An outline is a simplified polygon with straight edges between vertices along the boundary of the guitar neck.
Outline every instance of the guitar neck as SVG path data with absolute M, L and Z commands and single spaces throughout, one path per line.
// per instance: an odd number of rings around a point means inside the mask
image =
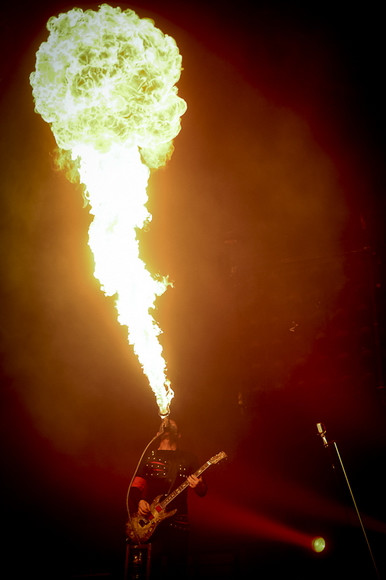
M 164 500 L 160 502 L 160 504 L 163 509 L 176 497 L 190 485 L 186 479 L 183 483 L 167 496 Z M 213 464 L 209 461 L 208 461 L 196 471 L 193 475 L 197 476 L 195 477 L 200 477 L 201 474 Z

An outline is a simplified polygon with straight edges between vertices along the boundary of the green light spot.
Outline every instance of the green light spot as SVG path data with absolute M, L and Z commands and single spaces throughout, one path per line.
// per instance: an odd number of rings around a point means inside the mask
M 317 537 L 312 540 L 312 547 L 313 551 L 317 553 L 321 553 L 325 549 L 326 545 L 325 539 L 321 537 Z

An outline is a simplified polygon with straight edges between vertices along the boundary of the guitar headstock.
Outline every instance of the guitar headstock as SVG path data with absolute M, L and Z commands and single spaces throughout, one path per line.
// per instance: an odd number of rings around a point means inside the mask
M 225 452 L 223 451 L 221 451 L 210 459 L 208 462 L 208 463 L 213 464 L 215 464 L 227 458 L 227 456 Z

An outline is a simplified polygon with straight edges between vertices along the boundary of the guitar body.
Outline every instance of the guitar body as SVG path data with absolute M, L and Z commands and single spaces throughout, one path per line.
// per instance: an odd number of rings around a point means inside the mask
M 161 522 L 161 521 L 174 515 L 177 510 L 175 509 L 167 511 L 161 506 L 161 495 L 154 499 L 150 506 L 151 513 L 146 516 L 142 516 L 137 513 L 132 516 L 130 521 L 127 522 L 126 527 L 126 535 L 132 540 L 136 542 L 144 543 L 149 540 L 156 528 Z

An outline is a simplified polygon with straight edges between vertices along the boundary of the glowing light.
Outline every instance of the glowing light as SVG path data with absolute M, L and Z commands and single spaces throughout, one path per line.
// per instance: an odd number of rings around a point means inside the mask
M 175 85 L 181 74 L 181 57 L 174 39 L 158 30 L 150 19 L 141 19 L 131 10 L 123 10 L 103 4 L 98 11 L 75 9 L 48 20 L 47 27 L 50 33 L 47 41 L 42 44 L 36 54 L 36 68 L 30 77 L 36 110 L 50 125 L 59 148 L 67 152 L 78 167 L 80 180 L 85 186 L 91 213 L 94 217 L 89 230 L 89 243 L 94 255 L 95 273 L 106 295 L 115 296 L 119 323 L 128 326 L 128 340 L 132 345 L 153 390 L 161 416 L 169 415 L 170 402 L 174 394 L 166 374 L 166 365 L 158 337 L 161 332 L 152 315 L 156 300 L 170 284 L 166 278 L 152 276 L 139 256 L 137 230 L 152 220 L 147 208 L 147 185 L 151 170 L 164 164 L 173 151 L 173 140 L 180 130 L 180 118 L 186 109 L 186 103 L 178 96 Z
M 292 526 L 286 524 L 266 515 L 254 511 L 245 506 L 230 502 L 228 497 L 224 498 L 219 495 L 213 495 L 210 504 L 199 514 L 200 522 L 204 521 L 206 527 L 216 533 L 222 533 L 237 534 L 238 537 L 253 538 L 263 538 L 303 548 L 309 550 L 312 542 L 312 536 Z M 203 509 L 197 504 L 196 511 Z
M 324 538 L 322 537 L 315 537 L 312 541 L 312 550 L 317 553 L 319 553 L 323 552 L 326 546 L 326 543 Z

